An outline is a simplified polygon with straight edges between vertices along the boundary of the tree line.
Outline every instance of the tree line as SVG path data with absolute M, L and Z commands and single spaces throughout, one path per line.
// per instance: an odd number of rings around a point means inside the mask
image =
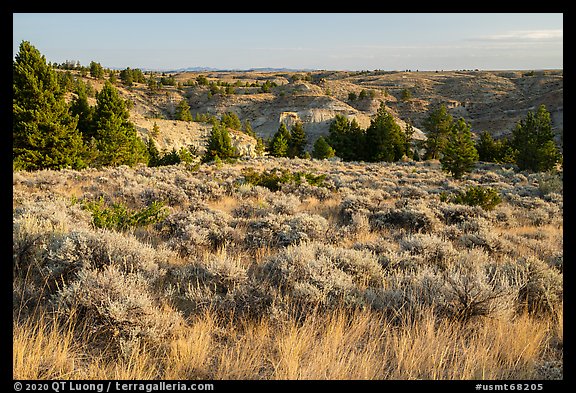
M 71 168 L 78 169 L 93 166 L 133 165 L 147 160 L 146 148 L 142 140 L 137 135 L 135 127 L 129 120 L 128 106 L 108 80 L 101 91 L 95 94 L 96 104 L 93 108 L 88 104 L 86 89 L 79 84 L 76 91 L 77 95 L 68 106 L 64 98 L 65 90 L 60 87 L 56 73 L 37 49 L 28 42 L 23 40 L 13 63 L 13 168 L 26 170 Z
M 306 150 L 308 138 L 301 122 L 296 122 L 289 130 L 282 122 L 271 140 L 265 141 L 256 135 L 248 121 L 242 123 L 236 114 L 228 112 L 219 120 L 213 116 L 208 119 L 213 125 L 202 162 L 237 157 L 237 152 L 232 147 L 228 129 L 240 130 L 257 139 L 257 153 L 267 152 L 274 157 L 327 158 L 335 155 L 346 161 L 392 162 L 404 159 L 439 159 L 443 168 L 457 178 L 470 171 L 478 160 L 516 164 L 520 170 L 546 171 L 555 167 L 563 159 L 553 139 L 550 115 L 543 105 L 517 123 L 510 137 L 494 140 L 488 132 L 482 133 L 478 141 L 473 142 L 470 126 L 463 118 L 454 120 L 443 105 L 430 111 L 422 124 L 428 139 L 419 147 L 412 139 L 414 128 L 409 122 L 403 131 L 382 102 L 377 112 L 366 129 L 362 129 L 354 119 L 350 120 L 338 114 L 330 125 L 329 134 L 316 140 L 310 155 Z M 90 85 L 71 80 L 69 75 L 59 76 L 38 50 L 27 41 L 23 41 L 13 63 L 13 168 L 26 170 L 71 168 L 79 169 L 91 166 L 133 165 L 140 163 L 156 166 L 191 160 L 196 154 L 195 148 L 159 153 L 151 139 L 145 142 L 138 137 L 135 127 L 129 120 L 129 104 L 120 97 L 112 82 L 107 79 L 100 92 L 94 92 Z M 119 74 L 124 81 L 146 82 L 141 71 L 128 68 Z M 175 118 L 182 120 L 192 121 L 188 103 L 184 100 L 176 108 Z M 100 78 L 104 71 L 98 63 L 92 62 L 89 69 L 92 76 Z M 69 105 L 65 102 L 64 93 L 72 88 L 76 94 Z M 96 99 L 96 106 L 88 105 L 88 97 L 93 95 Z
M 462 118 L 455 120 L 448 112 L 444 104 L 430 110 L 423 122 L 423 129 L 427 137 L 426 141 L 420 144 L 412 142 L 414 127 L 408 122 L 404 132 L 382 105 L 366 130 L 362 129 L 354 119 L 350 120 L 338 114 L 330 125 L 329 134 L 325 141 L 333 150 L 333 154 L 346 161 L 389 162 L 397 161 L 405 157 L 412 159 L 437 159 L 441 162 L 443 169 L 458 179 L 472 170 L 477 161 L 517 164 L 519 170 L 540 171 L 549 171 L 562 161 L 562 156 L 554 140 L 550 114 L 544 105 L 540 106 L 536 112 L 529 111 L 524 119 L 520 120 L 512 131 L 511 136 L 496 140 L 487 132 L 481 133 L 477 142 L 472 139 L 471 125 Z

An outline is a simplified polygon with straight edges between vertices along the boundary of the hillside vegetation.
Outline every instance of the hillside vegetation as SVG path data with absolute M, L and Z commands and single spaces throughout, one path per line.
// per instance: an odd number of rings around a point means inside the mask
M 15 379 L 488 379 L 563 379 L 563 230 L 562 71 L 514 72 L 462 71 L 442 72 L 235 72 L 167 74 L 106 70 L 93 61 L 89 68 L 71 64 L 51 65 L 29 42 L 23 42 L 13 65 L 13 374 Z
M 264 157 L 244 163 L 202 166 L 197 169 L 177 166 L 24 172 L 14 172 L 14 378 L 308 379 L 562 379 L 563 317 L 562 180 L 543 174 L 518 173 L 501 166 L 480 165 L 465 181 L 448 180 L 434 161 L 399 164 L 363 164 Z M 494 206 L 443 197 L 464 194 L 472 187 L 495 190 L 502 200 Z M 279 175 L 301 173 L 300 179 Z

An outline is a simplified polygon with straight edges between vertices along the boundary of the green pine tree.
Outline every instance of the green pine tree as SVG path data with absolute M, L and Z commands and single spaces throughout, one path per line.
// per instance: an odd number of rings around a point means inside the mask
M 190 107 L 186 99 L 182 99 L 178 104 L 175 110 L 175 118 L 176 120 L 187 121 L 192 121 L 193 119 L 192 115 L 190 111 Z
M 445 145 L 453 123 L 453 117 L 448 113 L 444 103 L 439 108 L 429 111 L 427 118 L 424 120 L 423 125 L 427 138 L 425 145 L 426 151 L 424 159 L 436 159 L 440 158 L 440 154 Z
M 104 70 L 100 63 L 99 63 L 92 61 L 89 66 L 90 70 L 90 75 L 95 78 L 99 79 L 103 79 L 104 77 Z
M 150 167 L 154 167 L 159 166 L 160 162 L 160 154 L 153 139 L 148 137 L 146 145 L 148 154 L 148 164 L 146 164 Z
M 302 122 L 296 122 L 291 128 L 290 137 L 287 155 L 291 158 L 298 157 L 302 158 L 304 154 L 307 141 L 307 136 L 304 130 Z
M 227 112 L 223 114 L 221 119 L 221 123 L 227 127 L 236 130 L 241 130 L 242 128 L 242 124 L 238 116 L 233 112 Z
M 285 136 L 285 135 L 280 133 L 280 134 L 274 136 L 270 143 L 270 155 L 277 157 L 286 157 L 288 153 L 288 141 Z
M 236 152 L 232 144 L 230 135 L 226 127 L 220 124 L 214 124 L 209 137 L 205 153 L 201 161 L 205 163 L 207 162 L 214 161 L 217 157 L 220 159 L 232 158 L 237 156 Z
M 281 123 L 278 130 L 274 135 L 270 143 L 269 152 L 271 156 L 278 157 L 286 157 L 288 153 L 288 149 L 290 142 L 291 135 L 284 123 Z
M 413 137 L 415 130 L 411 122 L 407 122 L 407 124 L 404 131 L 404 135 L 403 137 L 405 145 L 404 146 L 405 155 L 409 158 L 413 159 L 414 157 L 414 149 L 412 145 L 413 143 Z
M 253 129 L 251 124 L 249 120 L 247 118 L 244 123 L 242 129 L 244 133 L 255 138 L 257 138 L 257 136 Z
M 96 98 L 97 102 L 94 115 L 94 126 L 96 130 L 96 138 L 98 149 L 100 153 L 96 166 L 104 166 L 133 165 L 140 162 L 147 162 L 146 147 L 144 143 L 138 136 L 134 124 L 129 121 L 129 113 L 124 100 L 120 98 L 117 90 L 107 80 L 100 92 L 96 94 Z
M 460 179 L 466 173 L 471 172 L 479 157 L 471 136 L 470 125 L 466 123 L 464 119 L 460 118 L 457 122 L 452 125 L 446 144 L 442 152 L 442 156 L 440 159 L 442 169 L 452 174 L 453 178 Z
M 552 129 L 550 113 L 546 109 L 545 105 L 541 105 L 536 113 L 529 111 L 525 119 L 518 122 L 515 129 L 513 131 L 511 144 L 516 151 L 515 156 L 516 163 L 521 170 L 540 171 L 547 171 L 553 168 L 560 160 L 561 155 L 554 141 L 554 135 Z
M 95 132 L 93 119 L 95 108 L 89 105 L 85 84 L 79 83 L 76 93 L 77 95 L 72 101 L 70 105 L 70 111 L 73 115 L 78 117 L 77 129 L 80 131 L 85 142 L 96 136 Z
M 386 111 L 383 101 L 378 110 L 375 118 L 371 120 L 371 124 L 366 131 L 366 141 L 367 159 L 374 162 L 381 161 L 392 162 L 400 160 L 405 153 L 405 139 L 404 134 L 401 128 L 396 122 L 392 115 Z
M 336 155 L 346 161 L 359 160 L 365 160 L 365 130 L 362 130 L 354 117 L 351 121 L 342 114 L 337 114 L 331 123 L 329 129 L 329 134 L 326 140 L 335 151 Z
M 329 145 L 325 139 L 321 136 L 314 143 L 312 152 L 311 157 L 318 159 L 325 159 L 333 157 L 335 153 L 334 149 Z
M 153 138 L 158 138 L 160 134 L 160 129 L 157 123 L 158 122 L 154 122 L 153 124 L 153 128 L 152 129 L 151 134 Z
M 479 140 L 475 144 L 479 157 L 479 161 L 490 162 L 495 162 L 497 154 L 496 143 L 492 136 L 489 132 L 485 131 L 480 134 Z
M 47 64 L 44 56 L 33 46 L 27 41 L 22 41 L 13 64 L 13 168 L 27 170 L 72 168 L 77 169 L 85 167 L 84 157 L 85 149 L 81 134 L 77 129 L 77 118 L 71 115 L 60 88 L 55 71 Z
M 114 70 L 110 70 L 109 72 L 109 76 L 108 81 L 113 85 L 115 85 L 117 82 L 117 76 L 115 71 Z
M 255 137 L 256 141 L 256 144 L 255 151 L 258 156 L 262 156 L 264 153 L 266 149 L 266 147 L 263 138 L 257 136 Z

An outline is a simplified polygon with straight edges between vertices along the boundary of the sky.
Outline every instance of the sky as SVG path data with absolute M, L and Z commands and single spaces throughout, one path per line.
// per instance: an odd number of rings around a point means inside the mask
M 172 70 L 190 67 L 209 67 L 221 69 L 280 68 L 338 70 L 455 70 L 462 69 L 509 70 L 563 69 L 563 13 L 267 13 L 13 13 L 13 57 L 17 55 L 21 41 L 28 41 L 52 63 L 62 63 L 68 60 L 80 61 L 83 66 L 94 60 L 106 68 L 140 68 L 146 70 Z

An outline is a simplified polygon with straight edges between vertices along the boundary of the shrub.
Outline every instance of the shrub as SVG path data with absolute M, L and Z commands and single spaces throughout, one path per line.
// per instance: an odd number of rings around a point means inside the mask
M 389 312 L 393 319 L 403 323 L 419 319 L 425 313 L 432 310 L 437 317 L 454 319 L 465 321 L 478 317 L 492 317 L 496 315 L 514 311 L 516 282 L 511 282 L 506 279 L 506 272 L 497 265 L 493 266 L 488 265 L 489 258 L 483 253 L 476 250 L 472 250 L 455 256 L 455 263 L 442 270 L 431 264 L 409 269 L 404 269 L 387 276 L 384 288 L 378 288 L 373 293 L 375 306 Z
M 340 219 L 344 225 L 348 225 L 352 223 L 352 219 L 353 215 L 358 213 L 367 214 L 369 213 L 369 209 L 371 206 L 371 202 L 367 196 L 360 194 L 350 194 L 343 198 L 342 202 L 340 204 L 339 215 L 338 213 Z
M 77 311 L 82 315 L 84 320 L 90 323 L 94 343 L 102 343 L 104 348 L 111 348 L 113 352 L 126 358 L 130 357 L 131 353 L 140 342 L 158 344 L 175 332 L 178 327 L 184 323 L 179 313 L 160 307 L 150 292 L 150 284 L 140 273 L 124 273 L 113 266 L 108 266 L 103 270 L 95 270 L 83 269 L 78 274 L 78 279 L 62 288 L 56 296 L 56 301 L 62 312 L 67 315 Z
M 286 169 L 280 169 L 276 168 L 259 173 L 255 172 L 251 167 L 242 171 L 246 182 L 255 186 L 260 186 L 265 187 L 272 191 L 277 191 L 281 189 L 281 184 L 288 183 L 297 183 L 295 184 L 307 183 L 311 185 L 321 187 L 327 175 L 315 175 L 311 173 L 303 172 L 295 172 L 293 173 Z
M 162 221 L 156 224 L 155 228 L 159 231 L 160 237 L 166 241 L 166 245 L 183 255 L 193 255 L 198 253 L 202 248 L 206 248 L 214 250 L 223 246 L 232 239 L 231 234 L 233 230 L 228 224 L 232 218 L 226 213 L 206 208 L 203 208 L 195 211 L 180 211 L 168 216 Z
M 292 216 L 284 215 L 270 214 L 266 217 L 249 220 L 247 226 L 245 240 L 248 245 L 259 247 L 267 246 L 280 247 L 286 246 L 303 241 L 323 239 L 328 231 L 328 221 L 320 215 L 304 213 L 300 213 Z
M 545 262 L 533 257 L 529 257 L 519 261 L 526 273 L 524 281 L 518 292 L 518 299 L 520 308 L 525 309 L 532 314 L 537 315 L 545 315 L 554 314 L 558 309 L 562 307 L 563 293 L 563 283 L 562 274 L 553 268 L 549 267 Z
M 328 222 L 324 217 L 315 214 L 299 213 L 285 220 L 280 230 L 277 234 L 278 243 L 282 246 L 298 243 L 304 241 L 324 239 L 328 230 Z
M 317 306 L 334 307 L 341 301 L 350 306 L 366 305 L 363 294 L 366 287 L 376 287 L 381 286 L 384 278 L 384 273 L 374 254 L 367 251 L 353 250 L 321 244 L 316 242 L 310 242 L 290 246 L 279 253 L 269 258 L 262 267 L 262 272 L 266 280 L 279 289 L 282 293 L 290 296 L 301 306 Z
M 160 221 L 165 217 L 167 213 L 164 207 L 164 203 L 159 201 L 154 201 L 146 207 L 137 211 L 132 211 L 121 203 L 114 203 L 109 207 L 105 206 L 104 198 L 100 197 L 97 201 L 85 201 L 82 206 L 92 213 L 93 221 L 93 225 L 98 228 L 112 229 L 119 231 L 125 231 L 134 228 L 149 225 Z
M 471 186 L 464 192 L 459 192 L 449 195 L 443 191 L 440 195 L 440 200 L 443 202 L 447 202 L 472 206 L 479 206 L 485 210 L 493 210 L 502 200 L 498 191 L 494 189 L 481 186 Z
M 431 231 L 435 228 L 438 221 L 433 212 L 423 203 L 411 203 L 409 200 L 403 199 L 397 202 L 395 207 L 373 213 L 369 217 L 371 228 L 377 230 L 381 230 L 388 227 L 397 228 L 402 228 L 411 232 L 422 232 L 426 233 Z
M 561 172 L 550 171 L 546 172 L 538 173 L 536 177 L 538 184 L 538 188 L 542 196 L 543 195 L 547 195 L 551 193 L 563 194 L 563 181 Z
M 482 217 L 486 214 L 482 208 L 478 206 L 459 205 L 455 205 L 444 203 L 442 203 L 439 207 L 440 212 L 444 222 L 448 225 L 458 224 L 475 219 L 475 218 Z
M 422 257 L 424 262 L 437 267 L 444 269 L 453 264 L 458 253 L 450 241 L 444 240 L 433 234 L 411 234 L 400 240 L 400 247 L 402 251 L 408 251 L 410 254 Z

